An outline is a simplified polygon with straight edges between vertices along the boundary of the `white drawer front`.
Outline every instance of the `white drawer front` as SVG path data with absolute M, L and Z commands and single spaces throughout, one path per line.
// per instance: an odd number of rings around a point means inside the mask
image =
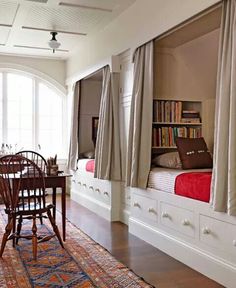
M 162 202 L 161 205 L 161 224 L 172 229 L 177 231 L 185 235 L 192 237 L 194 237 L 195 233 L 194 213 L 192 211 L 185 209 L 172 205 Z
M 132 215 L 133 215 L 141 220 L 143 218 L 155 221 L 157 221 L 157 201 L 149 198 L 144 197 L 139 195 L 133 194 L 132 205 Z
M 122 190 L 121 195 L 121 203 L 126 205 L 129 206 L 130 206 L 131 200 L 131 196 L 130 189 L 128 188 L 124 188 L 124 190 Z
M 236 255 L 236 225 L 235 225 L 218 220 L 212 218 L 207 216 L 201 215 L 200 216 L 200 241 L 211 246 L 221 250 L 226 251 L 225 250 Z
M 91 177 L 87 178 L 83 176 L 77 175 L 78 176 L 73 178 L 72 184 L 73 188 L 75 188 L 78 193 L 81 193 L 85 195 L 90 197 L 107 204 L 110 204 L 111 198 L 111 185 L 109 181 L 105 181 Z

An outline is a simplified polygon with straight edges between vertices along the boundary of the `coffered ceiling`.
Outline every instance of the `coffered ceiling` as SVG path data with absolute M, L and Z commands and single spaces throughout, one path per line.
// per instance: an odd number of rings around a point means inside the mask
M 75 48 L 85 39 L 103 28 L 108 24 L 132 4 L 137 0 L 17 0 L 0 0 L 0 54 L 10 54 L 25 55 L 58 58 L 66 59 Z M 60 48 L 53 54 L 47 43 L 51 39 L 50 32 L 52 31 L 58 32 L 57 39 L 61 44 Z

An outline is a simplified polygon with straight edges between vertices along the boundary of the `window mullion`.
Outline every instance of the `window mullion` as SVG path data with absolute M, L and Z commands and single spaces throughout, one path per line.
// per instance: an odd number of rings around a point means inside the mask
M 38 101 L 39 93 L 39 88 L 38 81 L 35 77 L 34 79 L 33 92 L 33 116 L 32 114 L 33 120 L 33 146 L 36 151 L 38 151 L 39 137 L 38 133 L 39 123 L 38 118 L 39 112 L 38 114 L 39 106 L 39 99 Z
M 2 112 L 2 129 L 3 143 L 8 143 L 8 135 L 7 131 L 8 127 L 7 122 L 8 117 L 7 100 L 7 89 L 8 91 L 7 82 L 7 73 L 5 72 L 3 72 L 2 77 Z

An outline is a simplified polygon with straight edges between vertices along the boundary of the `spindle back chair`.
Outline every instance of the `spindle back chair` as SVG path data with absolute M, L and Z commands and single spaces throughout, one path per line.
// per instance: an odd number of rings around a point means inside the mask
M 5 211 L 8 216 L 8 222 L 6 226 L 2 241 L 0 253 L 0 257 L 2 257 L 7 240 L 13 239 L 13 246 L 15 246 L 15 238 L 17 243 L 20 238 L 32 239 L 33 258 L 37 259 L 37 243 L 49 240 L 56 235 L 62 247 L 63 245 L 59 231 L 54 218 L 52 217 L 51 210 L 54 206 L 46 203 L 45 183 L 43 171 L 31 160 L 19 155 L 8 155 L 0 158 L 0 192 L 2 198 L 5 205 Z M 37 233 L 36 219 L 42 217 L 40 216 L 46 213 L 53 228 L 54 234 L 43 236 L 38 236 Z M 21 235 L 22 222 L 24 218 L 33 220 L 32 231 L 31 235 Z M 18 224 L 16 230 L 16 221 L 18 218 Z

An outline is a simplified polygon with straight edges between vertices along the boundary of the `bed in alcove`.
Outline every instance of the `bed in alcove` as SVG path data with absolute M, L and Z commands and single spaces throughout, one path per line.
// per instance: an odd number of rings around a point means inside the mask
M 170 193 L 159 185 L 163 184 L 173 182 L 170 173 L 176 174 L 176 170 L 159 167 L 153 169 L 151 175 L 156 173 L 158 180 L 158 186 L 153 187 L 153 178 L 147 189 L 132 188 L 132 207 L 128 231 L 202 273 L 231 288 L 236 279 L 235 260 L 236 254 L 235 246 L 236 224 L 236 218 L 226 214 L 213 211 L 209 203 L 209 198 L 204 200 L 175 194 L 174 192 Z M 219 35 L 219 31 L 221 16 L 221 6 L 217 6 L 193 18 L 156 39 L 154 49 L 154 95 L 155 101 L 163 101 L 163 107 L 166 102 L 179 102 L 188 111 L 197 111 L 201 120 L 198 125 L 210 151 L 213 151 L 216 85 Z M 170 143 L 164 139 L 164 143 L 156 141 L 152 148 L 152 158 L 165 153 L 177 151 L 175 146 L 166 144 Z M 168 130 L 185 126 L 186 130 L 192 125 L 184 123 L 174 123 L 170 121 L 159 121 L 155 119 L 153 123 L 153 128 L 160 129 L 168 127 Z M 169 180 L 164 181 L 163 171 L 168 174 Z M 199 187 L 197 192 L 201 192 Z M 210 190 L 210 184 L 207 189 Z
M 83 206 L 94 212 L 98 215 L 110 221 L 115 221 L 119 219 L 119 204 L 120 186 L 119 182 L 108 181 L 102 179 L 94 178 L 95 160 L 95 152 L 96 138 L 98 126 L 103 80 L 103 71 L 102 69 L 85 77 L 84 79 L 80 80 L 80 97 L 78 123 L 78 144 L 79 158 L 77 164 L 77 169 L 73 174 L 71 193 L 71 198 Z

